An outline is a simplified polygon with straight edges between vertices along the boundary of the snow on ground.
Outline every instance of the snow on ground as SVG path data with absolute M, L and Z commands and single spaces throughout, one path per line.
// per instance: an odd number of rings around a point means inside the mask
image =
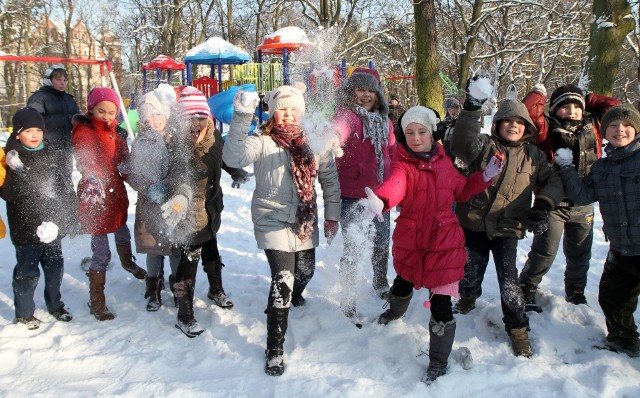
M 256 248 L 250 215 L 250 202 L 254 181 L 232 190 L 230 177 L 223 172 L 225 207 L 218 243 L 226 266 L 223 272 L 224 286 L 236 305 L 231 311 L 215 307 L 206 297 L 208 286 L 204 272 L 199 271 L 196 287 L 195 316 L 207 331 L 191 340 L 174 327 L 177 310 L 168 291 L 163 292 L 163 307 L 155 313 L 145 311 L 144 284 L 121 269 L 116 256 L 107 277 L 107 306 L 118 315 L 114 321 L 99 322 L 88 313 L 88 281 L 79 265 L 81 257 L 90 255 L 89 235 L 63 239 L 66 271 L 62 286 L 62 297 L 75 318 L 69 323 L 57 322 L 45 311 L 42 277 L 36 293 L 36 316 L 45 322 L 39 330 L 29 332 L 24 325 L 15 325 L 11 281 L 16 255 L 8 237 L 0 241 L 0 397 L 41 396 L 87 397 L 99 394 L 107 396 L 271 397 L 275 396 L 308 397 L 409 397 L 428 396 L 451 397 L 640 397 L 640 360 L 591 348 L 605 337 L 605 321 L 597 302 L 598 284 L 608 247 L 601 230 L 601 219 L 596 211 L 595 239 L 586 295 L 590 306 L 573 306 L 564 301 L 563 280 L 564 258 L 560 252 L 552 269 L 541 285 L 543 314 L 531 314 L 531 337 L 535 355 L 529 359 L 514 357 L 502 323 L 498 289 L 493 263 L 489 265 L 478 308 L 466 316 L 459 315 L 454 349 L 468 346 L 474 358 L 474 368 L 467 370 L 450 358 L 448 373 L 429 387 L 420 381 L 427 365 L 429 311 L 422 306 L 428 291 L 417 291 L 405 317 L 384 327 L 373 323 L 384 303 L 371 290 L 372 266 L 364 259 L 358 289 L 359 312 L 369 321 L 362 329 L 355 328 L 339 310 L 338 267 L 343 237 L 339 234 L 330 247 L 323 240 L 317 251 L 317 271 L 306 292 L 307 306 L 291 309 L 285 347 L 287 369 L 283 377 L 270 377 L 263 373 L 266 332 L 266 305 L 270 279 L 265 254 Z M 518 254 L 519 268 L 524 264 L 531 239 L 522 240 Z M 133 231 L 135 192 L 130 190 L 129 226 Z M 6 222 L 6 205 L 0 201 L 0 213 Z M 138 264 L 145 265 L 144 255 L 138 255 Z M 115 257 L 115 244 L 111 237 L 112 251 Z M 389 281 L 395 276 L 390 266 Z

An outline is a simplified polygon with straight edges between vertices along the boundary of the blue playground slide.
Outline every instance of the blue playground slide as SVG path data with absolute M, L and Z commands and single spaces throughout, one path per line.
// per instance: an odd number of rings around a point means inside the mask
M 256 88 L 255 84 L 246 84 L 242 85 L 229 87 L 226 91 L 223 91 L 210 97 L 207 101 L 213 116 L 216 120 L 228 125 L 230 125 L 233 115 L 233 100 L 238 90 L 242 90 L 246 91 L 255 92 Z M 257 123 L 255 122 L 251 124 L 250 133 L 253 131 Z M 264 112 L 262 120 L 267 120 L 269 116 Z M 255 114 L 259 116 L 259 108 L 257 108 Z M 226 132 L 223 132 L 223 138 L 226 138 Z

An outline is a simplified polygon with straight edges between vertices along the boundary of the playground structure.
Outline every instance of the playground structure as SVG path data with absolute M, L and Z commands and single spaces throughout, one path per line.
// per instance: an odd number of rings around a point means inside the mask
M 125 107 L 114 73 L 111 62 L 106 59 L 88 60 L 90 59 L 80 59 L 53 57 L 34 57 L 26 56 L 4 55 L 0 55 L 0 61 L 11 62 L 31 62 L 54 63 L 60 63 L 65 64 L 70 63 L 74 64 L 99 65 L 102 87 L 106 86 L 106 74 L 108 73 L 112 87 L 117 92 L 120 102 L 120 107 L 123 111 Z M 128 118 L 129 117 L 124 117 L 124 121 L 129 138 L 133 139 L 133 130 Z
M 161 83 L 163 70 L 165 72 L 167 84 L 171 82 L 171 71 L 181 71 L 181 84 L 185 86 L 185 65 L 180 63 L 165 55 L 159 55 L 151 61 L 142 65 L 143 92 L 147 92 L 147 71 L 152 70 L 156 72 L 156 87 Z

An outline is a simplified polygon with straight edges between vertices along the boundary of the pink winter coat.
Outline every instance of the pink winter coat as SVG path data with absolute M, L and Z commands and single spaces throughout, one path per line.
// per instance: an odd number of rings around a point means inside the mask
M 337 110 L 334 120 L 334 125 L 339 136 L 344 155 L 336 159 L 336 163 L 341 191 L 341 196 L 351 198 L 366 198 L 364 187 L 379 186 L 377 162 L 374 146 L 369 139 L 364 139 L 362 121 L 354 112 L 342 107 Z M 391 120 L 387 118 L 389 127 L 388 138 L 388 145 L 383 148 L 384 174 L 384 181 L 388 178 L 390 172 L 391 158 L 396 147 L 396 141 Z
M 392 247 L 393 263 L 396 273 L 404 279 L 413 283 L 416 289 L 423 287 L 433 288 L 459 281 L 463 278 L 466 256 L 464 234 L 452 209 L 452 203 L 456 201 L 465 202 L 491 185 L 491 181 L 485 184 L 481 172 L 473 173 L 467 178 L 460 174 L 446 155 L 442 145 L 435 143 L 438 152 L 427 161 L 416 158 L 409 154 L 403 145 L 398 146 L 393 159 L 390 178 L 373 191 L 384 203 L 384 211 L 388 211 L 395 206 L 400 205 L 400 214 L 396 221 Z
M 73 122 L 72 143 L 78 169 L 82 175 L 77 188 L 78 199 L 82 197 L 88 176 L 94 176 L 99 179 L 104 190 L 105 196 L 103 203 L 99 205 L 90 204 L 85 201 L 79 200 L 78 209 L 78 216 L 84 233 L 100 235 L 114 232 L 126 222 L 129 204 L 126 189 L 124 183 L 125 179 L 118 170 L 118 166 L 128 159 L 128 149 L 126 141 L 115 120 L 110 126 L 105 122 L 87 115 L 76 115 Z

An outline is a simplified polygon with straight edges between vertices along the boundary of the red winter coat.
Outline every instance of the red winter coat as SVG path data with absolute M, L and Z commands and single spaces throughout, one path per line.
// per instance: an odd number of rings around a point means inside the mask
M 492 184 L 483 182 L 481 171 L 471 174 L 468 179 L 460 174 L 446 155 L 443 146 L 435 142 L 438 152 L 427 161 L 415 158 L 409 154 L 403 145 L 398 146 L 393 159 L 390 178 L 373 191 L 384 203 L 384 211 L 388 211 L 396 205 L 400 205 L 400 212 L 393 235 L 393 264 L 397 274 L 414 284 L 416 289 L 423 287 L 433 288 L 462 280 L 466 259 L 464 234 L 452 209 L 452 203 L 456 201 L 465 202 Z
M 346 108 L 339 108 L 334 119 L 334 123 L 344 154 L 341 158 L 336 158 L 336 163 L 341 191 L 341 196 L 351 198 L 366 198 L 364 187 L 379 186 L 377 161 L 374 147 L 370 139 L 364 139 L 362 121 L 354 112 Z M 396 141 L 391 120 L 387 118 L 389 127 L 388 138 L 388 145 L 383 148 L 384 176 L 383 181 L 388 178 L 390 171 L 391 158 L 396 147 Z
M 81 198 L 85 188 L 86 180 L 89 176 L 95 176 L 100 180 L 105 194 L 104 202 L 100 205 L 92 205 L 79 199 L 78 214 L 83 232 L 90 234 L 100 235 L 114 232 L 127 221 L 128 207 L 129 203 L 124 183 L 125 179 L 118 170 L 117 166 L 128 159 L 128 147 L 116 120 L 110 125 L 93 117 L 85 115 L 76 115 L 73 120 L 72 143 L 78 169 L 82 175 L 77 190 L 78 198 Z

